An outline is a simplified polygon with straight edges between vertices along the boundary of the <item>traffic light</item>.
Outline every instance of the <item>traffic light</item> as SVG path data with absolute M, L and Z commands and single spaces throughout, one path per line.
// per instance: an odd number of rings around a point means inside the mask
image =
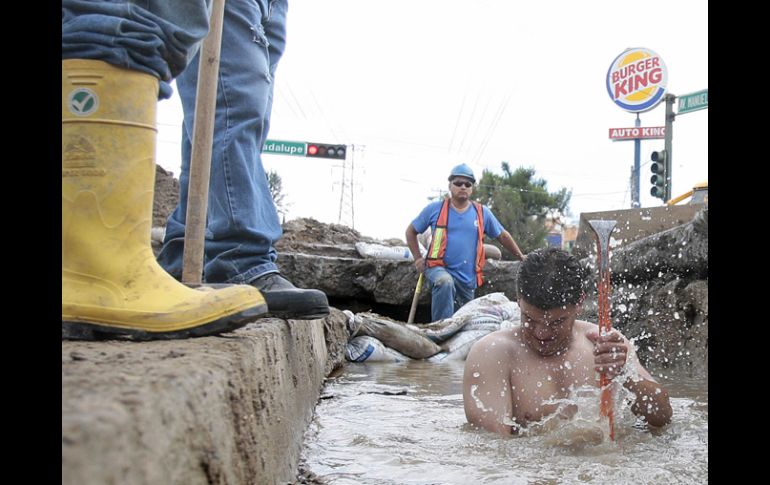
M 306 157 L 330 158 L 335 159 L 346 159 L 346 145 L 321 144 L 319 143 L 308 143 L 306 153 Z
M 666 199 L 666 150 L 659 151 L 653 151 L 651 155 L 651 162 L 650 169 L 653 174 L 650 179 L 652 186 L 650 194 L 655 197 L 660 198 L 665 201 Z

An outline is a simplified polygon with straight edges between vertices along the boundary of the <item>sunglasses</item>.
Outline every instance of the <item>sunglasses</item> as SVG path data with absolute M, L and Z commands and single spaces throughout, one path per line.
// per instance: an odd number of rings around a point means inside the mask
M 451 183 L 457 187 L 464 187 L 469 188 L 473 186 L 474 185 L 470 182 L 462 181 L 454 181 Z

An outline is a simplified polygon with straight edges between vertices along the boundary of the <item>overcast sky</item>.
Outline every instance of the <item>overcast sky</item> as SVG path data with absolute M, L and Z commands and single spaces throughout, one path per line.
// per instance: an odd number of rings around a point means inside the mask
M 607 71 L 614 59 L 628 47 L 644 47 L 659 53 L 668 70 L 668 92 L 678 95 L 708 89 L 708 17 L 706 1 L 649 1 L 636 4 L 613 1 L 566 1 L 344 0 L 290 0 L 287 50 L 278 68 L 270 139 L 353 144 L 347 162 L 263 154 L 265 169 L 277 171 L 283 180 L 288 219 L 308 216 L 327 223 L 341 222 L 373 238 L 403 237 L 405 228 L 431 198 L 446 188 L 449 169 L 460 162 L 468 163 L 480 178 L 483 168 L 499 173 L 501 160 L 513 167 L 533 167 L 552 192 L 564 186 L 573 191 L 569 210 L 575 219 L 583 212 L 631 207 L 630 181 L 634 141 L 614 142 L 608 138 L 608 128 L 633 126 L 636 117 L 613 104 L 604 85 Z M 677 116 L 673 129 L 673 194 L 677 196 L 708 177 L 708 109 Z M 178 176 L 181 110 L 177 96 L 159 104 L 158 163 Z M 662 202 L 649 195 L 649 153 L 663 148 L 663 140 L 648 140 L 641 143 L 641 206 L 660 206 Z M 640 116 L 642 126 L 664 126 L 663 103 Z

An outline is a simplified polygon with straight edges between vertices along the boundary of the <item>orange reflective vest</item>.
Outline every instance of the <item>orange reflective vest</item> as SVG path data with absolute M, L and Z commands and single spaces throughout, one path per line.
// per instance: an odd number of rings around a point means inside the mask
M 446 198 L 442 205 L 436 225 L 432 240 L 427 253 L 426 264 L 427 267 L 446 266 L 443 259 L 446 251 L 448 218 L 450 199 Z M 486 260 L 483 239 L 484 232 L 483 209 L 481 204 L 471 201 L 471 203 L 477 212 L 478 230 L 478 237 L 476 254 L 475 269 L 477 286 L 480 287 L 483 283 L 483 276 L 482 272 Z

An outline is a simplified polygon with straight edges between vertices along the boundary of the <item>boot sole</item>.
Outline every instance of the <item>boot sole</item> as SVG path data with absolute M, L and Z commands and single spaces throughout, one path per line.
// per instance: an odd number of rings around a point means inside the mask
M 311 320 L 322 319 L 329 315 L 330 312 L 328 306 L 326 307 L 319 307 L 302 311 L 293 310 L 277 311 L 268 311 L 268 316 L 282 319 L 305 320 Z
M 319 291 L 306 292 L 299 301 L 294 291 L 278 291 L 262 291 L 262 294 L 267 304 L 269 316 L 283 319 L 306 320 L 311 320 L 320 319 L 328 316 L 330 312 L 327 299 L 325 294 Z
M 62 340 L 85 340 L 89 341 L 108 340 L 124 340 L 139 341 L 162 340 L 182 339 L 217 335 L 223 333 L 231 332 L 252 322 L 259 318 L 265 317 L 267 312 L 267 304 L 262 304 L 243 311 L 191 328 L 166 332 L 154 332 L 138 329 L 124 328 L 92 323 L 73 321 L 62 321 Z

